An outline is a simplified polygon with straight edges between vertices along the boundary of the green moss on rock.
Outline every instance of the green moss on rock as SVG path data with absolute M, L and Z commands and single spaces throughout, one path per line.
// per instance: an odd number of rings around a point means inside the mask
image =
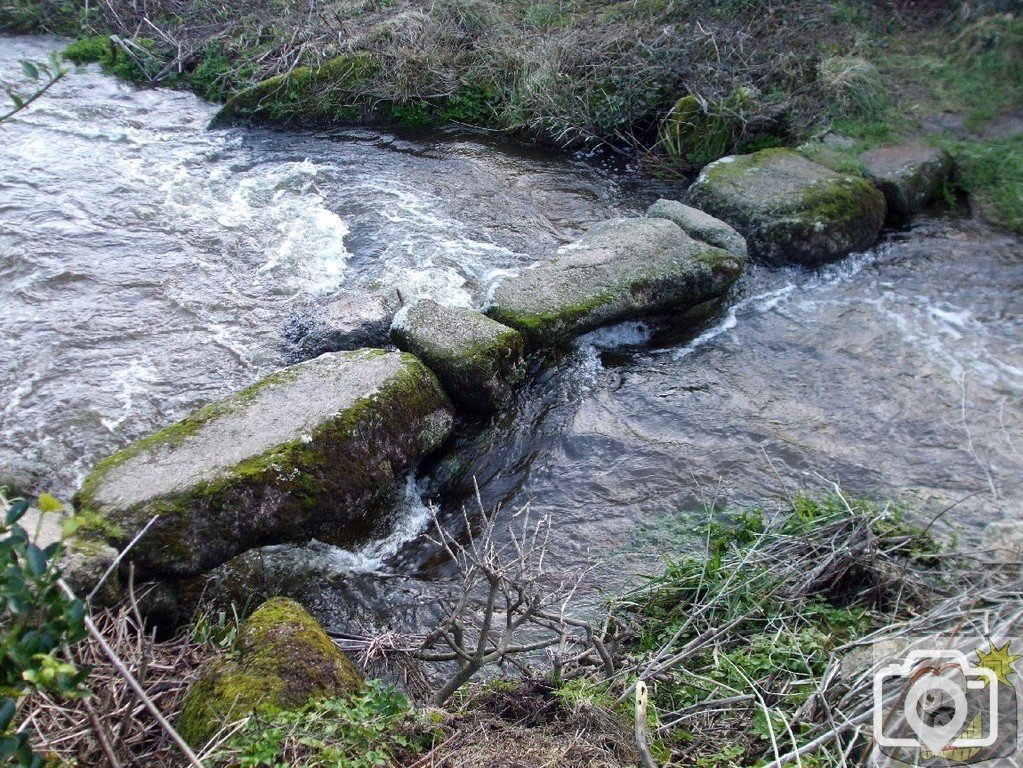
M 534 347 L 555 345 L 606 324 L 659 315 L 683 316 L 691 308 L 724 294 L 742 272 L 744 259 L 689 237 L 675 222 L 660 218 L 607 220 L 594 226 L 578 241 L 559 250 L 552 260 L 504 280 L 497 288 L 487 315 L 523 333 Z
M 751 256 L 773 263 L 820 264 L 869 247 L 875 242 L 885 217 L 885 198 L 870 182 L 859 176 L 837 173 L 788 149 L 766 149 L 752 154 L 727 157 L 706 166 L 689 192 L 694 204 L 731 224 L 746 237 Z
M 145 577 L 184 578 L 199 575 L 253 546 L 314 538 L 338 539 L 385 503 L 394 486 L 419 458 L 437 449 L 451 431 L 452 408 L 434 375 L 413 356 L 377 349 L 326 355 L 272 375 L 226 400 L 212 405 L 99 463 L 74 499 L 81 510 L 101 521 L 112 544 L 119 546 L 157 514 L 159 518 L 131 553 Z
M 214 119 L 214 123 L 223 124 L 242 121 L 252 121 L 286 125 L 334 124 L 354 121 L 369 110 L 365 97 L 366 86 L 378 71 L 381 63 L 367 52 L 337 57 L 318 67 L 297 67 L 288 73 L 269 78 L 230 97 Z
M 519 332 L 470 309 L 444 307 L 430 300 L 424 300 L 402 309 L 396 316 L 392 328 L 392 337 L 397 346 L 419 357 L 438 377 L 445 389 L 458 404 L 474 412 L 488 412 L 496 410 L 508 401 L 512 386 L 522 378 L 524 341 Z
M 295 600 L 272 598 L 259 607 L 241 626 L 231 653 L 206 665 L 188 693 L 177 725 L 184 738 L 197 748 L 206 743 L 223 726 L 253 713 L 266 716 L 285 710 L 299 709 L 312 701 L 355 694 L 363 687 L 363 680 L 351 661 L 335 645 L 316 621 Z

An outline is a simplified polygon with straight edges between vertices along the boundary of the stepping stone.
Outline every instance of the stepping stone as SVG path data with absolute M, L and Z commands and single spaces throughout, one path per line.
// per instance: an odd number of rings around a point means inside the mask
M 812 266 L 838 259 L 852 252 L 866 250 L 875 243 L 885 218 L 885 197 L 867 180 L 858 176 L 839 173 L 786 149 L 769 149 L 751 154 L 725 157 L 706 166 L 690 190 L 690 203 L 729 223 L 745 236 L 751 257 L 774 264 L 798 263 Z

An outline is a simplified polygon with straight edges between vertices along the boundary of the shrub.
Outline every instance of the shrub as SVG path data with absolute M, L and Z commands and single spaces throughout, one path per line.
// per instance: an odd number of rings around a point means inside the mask
M 62 54 L 64 58 L 78 65 L 106 62 L 113 59 L 116 54 L 116 50 L 109 37 L 100 35 L 84 38 L 74 41 L 66 47 Z
M 44 764 L 41 756 L 33 754 L 28 730 L 15 731 L 12 727 L 20 699 L 36 690 L 64 697 L 75 697 L 86 672 L 58 658 L 57 654 L 65 645 L 77 642 L 85 636 L 84 620 L 85 607 L 81 600 L 68 598 L 63 592 L 59 583 L 60 575 L 56 565 L 62 551 L 60 542 L 41 548 L 34 543 L 30 535 L 19 523 L 29 509 L 29 503 L 22 499 L 11 502 L 0 492 L 0 511 L 4 516 L 0 525 L 0 554 L 4 567 L 0 577 L 0 594 L 3 600 L 2 632 L 0 640 L 0 760 L 35 767 Z M 60 504 L 45 495 L 39 498 L 42 511 L 59 511 Z

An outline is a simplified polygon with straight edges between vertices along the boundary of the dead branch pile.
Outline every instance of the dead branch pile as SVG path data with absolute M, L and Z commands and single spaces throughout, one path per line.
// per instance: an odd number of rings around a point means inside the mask
M 67 650 L 71 663 L 90 670 L 83 696 L 76 700 L 55 700 L 47 696 L 39 696 L 26 703 L 24 725 L 37 732 L 39 749 L 73 765 L 124 767 L 174 766 L 186 764 L 181 752 L 132 689 L 125 677 L 115 669 L 95 638 L 90 637 Z M 213 651 L 211 644 L 188 634 L 160 641 L 146 631 L 135 606 L 127 601 L 116 608 L 93 613 L 92 619 L 106 641 L 165 716 L 173 721 L 179 712 L 181 703 L 201 664 Z

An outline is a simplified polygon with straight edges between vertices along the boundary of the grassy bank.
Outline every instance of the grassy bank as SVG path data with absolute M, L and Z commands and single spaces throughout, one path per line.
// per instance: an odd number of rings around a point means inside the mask
M 967 15 L 956 2 L 896 5 L 852 0 L 782 2 L 641 0 L 586 2 L 579 0 L 332 0 L 326 3 L 242 2 L 226 6 L 206 0 L 160 0 L 142 5 L 124 0 L 104 0 L 87 14 L 69 0 L 3 0 L 0 29 L 55 32 L 82 37 L 67 53 L 76 62 L 101 61 L 108 70 L 135 82 L 188 87 L 209 100 L 229 102 L 225 116 L 300 127 L 371 121 L 394 122 L 414 127 L 462 125 L 559 147 L 601 146 L 641 158 L 649 175 L 684 175 L 725 154 L 781 145 L 796 145 L 832 131 L 853 137 L 859 149 L 908 137 L 942 145 L 958 160 L 957 190 L 974 195 L 986 217 L 1012 231 L 1023 231 L 1023 167 L 1019 121 L 1023 78 L 1023 20 L 1010 14 L 986 12 L 983 2 Z
M 953 638 L 980 616 L 993 627 L 1022 604 L 1018 570 L 985 566 L 906 522 L 898 509 L 832 496 L 815 500 L 798 496 L 782 508 L 716 512 L 700 532 L 705 548 L 686 554 L 667 545 L 665 568 L 637 589 L 610 602 L 602 624 L 600 658 L 583 653 L 567 664 L 559 646 L 546 655 L 524 655 L 468 684 L 442 706 L 430 705 L 427 690 L 448 673 L 410 650 L 423 638 L 369 638 L 362 655 L 380 670 L 381 660 L 409 693 L 373 680 L 355 697 L 320 699 L 298 710 L 239 715 L 200 751 L 205 766 L 388 766 L 429 764 L 607 766 L 637 765 L 646 753 L 655 764 L 724 768 L 795 760 L 814 766 L 837 766 L 871 748 L 858 727 L 871 707 L 872 645 L 889 646 L 903 635 L 942 632 Z M 149 766 L 176 764 L 177 749 L 143 709 L 132 707 L 133 696 L 91 640 L 72 647 L 66 660 L 91 671 L 80 698 L 66 700 L 37 694 L 24 703 L 22 713 L 37 730 L 42 751 L 58 755 L 65 765 L 104 765 L 104 747 L 90 713 L 118 713 L 116 738 L 106 738 L 123 760 L 141 759 Z M 174 640 L 155 643 L 143 636 L 132 602 L 96 616 L 102 631 L 173 722 L 202 662 L 232 654 L 239 621 L 232 613 L 204 614 Z M 649 689 L 649 706 L 637 707 L 638 687 Z

